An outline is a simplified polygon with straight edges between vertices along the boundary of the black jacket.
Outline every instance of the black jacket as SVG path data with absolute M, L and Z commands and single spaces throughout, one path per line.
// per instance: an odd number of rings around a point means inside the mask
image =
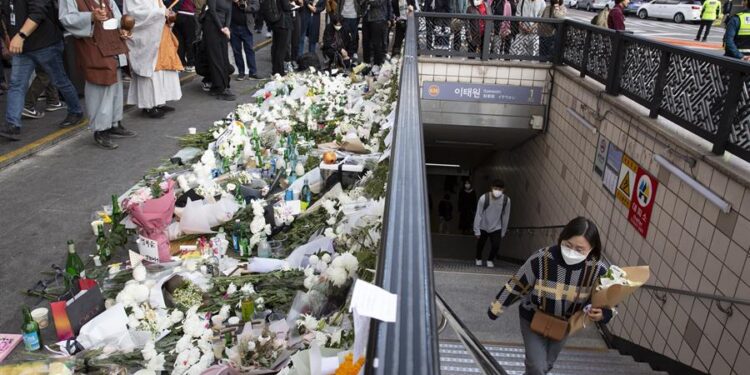
M 347 28 L 343 27 L 338 31 L 334 28 L 332 23 L 329 23 L 325 28 L 323 38 L 322 52 L 329 58 L 333 58 L 337 52 L 344 48 L 350 56 L 354 53 L 353 39 Z
M 282 18 L 270 26 L 274 29 L 293 29 L 292 7 L 289 0 L 276 0 L 278 7 L 282 14 Z
M 364 22 L 368 22 L 383 21 L 389 20 L 391 15 L 389 13 L 390 6 L 390 2 L 386 0 L 360 0 L 360 9 L 362 13 L 363 19 Z
M 17 34 L 27 19 L 31 19 L 38 24 L 37 29 L 24 41 L 23 52 L 35 51 L 52 45 L 63 40 L 63 33 L 58 18 L 58 10 L 52 0 L 3 0 L 3 21 L 4 21 L 11 39 Z M 13 12 L 15 15 L 15 25 L 10 23 L 11 5 L 13 3 Z
M 220 29 L 231 26 L 232 8 L 232 0 L 207 0 L 208 10 L 206 19 L 211 19 L 214 24 Z

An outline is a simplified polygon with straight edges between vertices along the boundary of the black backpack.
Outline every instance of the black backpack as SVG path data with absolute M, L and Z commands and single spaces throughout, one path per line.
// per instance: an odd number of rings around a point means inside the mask
M 279 8 L 276 0 L 260 0 L 260 10 L 261 14 L 269 26 L 281 20 L 282 16 L 281 11 Z

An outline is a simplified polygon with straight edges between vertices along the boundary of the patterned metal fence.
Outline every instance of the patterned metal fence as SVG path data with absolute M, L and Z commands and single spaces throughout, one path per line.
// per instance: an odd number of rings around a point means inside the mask
M 420 30 L 419 55 L 469 57 L 467 58 L 549 61 L 578 69 L 582 77 L 589 76 L 605 85 L 607 93 L 614 95 L 622 94 L 649 109 L 651 118 L 662 116 L 712 143 L 714 153 L 721 156 L 726 150 L 750 162 L 750 64 L 737 60 L 694 51 L 639 37 L 629 33 L 618 32 L 575 21 L 544 18 L 527 18 L 451 14 L 417 13 Z M 531 30 L 521 31 L 521 25 L 535 25 Z M 476 42 L 480 38 L 483 42 L 480 48 Z

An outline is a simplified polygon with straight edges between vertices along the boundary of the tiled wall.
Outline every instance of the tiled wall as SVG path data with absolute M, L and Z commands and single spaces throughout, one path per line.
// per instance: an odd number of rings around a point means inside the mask
M 446 59 L 420 58 L 419 68 L 420 86 L 424 81 L 447 82 L 467 82 L 481 84 L 494 84 L 539 87 L 544 87 L 549 80 L 549 73 L 550 65 L 537 63 L 524 63 L 484 62 L 477 60 L 464 60 L 458 59 L 454 61 Z
M 620 265 L 650 264 L 652 273 L 650 283 L 671 288 L 750 299 L 750 192 L 747 175 L 740 175 L 721 158 L 701 156 L 697 149 L 689 149 L 671 137 L 653 130 L 661 124 L 635 113 L 625 99 L 603 100 L 598 97 L 601 86 L 590 81 L 583 81 L 567 68 L 557 68 L 552 98 L 549 130 L 513 152 L 496 155 L 486 168 L 476 171 L 477 177 L 500 176 L 505 179 L 510 196 L 514 199 L 511 223 L 517 226 L 534 226 L 564 224 L 574 216 L 585 215 L 596 221 L 603 236 L 606 253 L 613 263 Z M 733 305 L 733 316 L 726 315 L 710 300 L 671 295 L 664 305 L 649 292 L 640 290 L 618 309 L 619 315 L 609 325 L 614 334 L 705 372 L 717 375 L 746 374 L 750 372 L 750 307 Z M 581 104 L 589 108 L 584 115 L 600 132 L 659 180 L 659 185 L 648 235 L 644 240 L 627 220 L 627 209 L 602 187 L 602 179 L 593 170 L 595 146 L 598 136 L 582 126 L 565 108 Z M 666 157 L 732 205 L 731 213 L 726 214 L 652 160 L 655 153 Z M 680 154 L 697 158 L 697 165 L 691 169 L 687 163 L 668 151 L 668 145 Z M 604 119 L 597 119 L 596 110 Z

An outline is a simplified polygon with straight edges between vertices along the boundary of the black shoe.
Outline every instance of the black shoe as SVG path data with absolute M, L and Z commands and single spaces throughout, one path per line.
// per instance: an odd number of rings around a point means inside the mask
M 24 107 L 22 113 L 22 117 L 30 119 L 39 119 L 44 117 L 45 113 L 41 111 L 38 111 L 36 108 L 32 107 Z
M 94 131 L 94 139 L 97 145 L 105 149 L 112 150 L 117 148 L 118 146 L 117 144 L 113 143 L 107 131 Z
M 201 89 L 206 92 L 208 92 L 212 90 L 212 84 L 209 82 L 202 82 L 201 85 Z
M 707 40 L 708 39 L 704 38 L 703 37 L 702 42 L 706 42 Z
M 134 137 L 138 134 L 136 132 L 126 129 L 122 126 L 121 122 L 118 122 L 118 125 L 109 129 L 107 132 L 109 136 L 117 138 L 129 138 Z
M 152 108 L 146 109 L 141 110 L 143 114 L 150 118 L 155 119 L 164 117 L 165 113 L 165 112 L 160 110 L 156 107 Z
M 175 108 L 170 106 L 165 105 L 161 105 L 156 107 L 158 110 L 166 113 L 167 112 L 171 112 L 175 111 Z
M 256 74 L 258 73 L 252 73 L 254 74 L 249 74 L 248 77 L 252 79 L 258 80 L 262 78 Z
M 0 128 L 0 137 L 2 137 L 8 139 L 12 141 L 19 141 L 21 138 L 17 136 L 20 135 L 20 127 L 8 125 L 7 124 Z
M 236 97 L 228 88 L 221 93 L 217 95 L 217 99 L 221 100 L 230 101 L 235 101 L 236 99 Z
M 63 102 L 59 101 L 56 103 L 51 103 L 46 105 L 45 110 L 47 112 L 52 112 L 64 109 L 68 108 L 67 107 L 67 105 Z
M 244 74 L 238 74 L 236 78 L 237 81 L 244 81 L 246 79 L 246 75 Z
M 64 128 L 80 125 L 85 120 L 83 114 L 75 114 L 69 113 L 66 117 L 59 125 L 59 127 Z

